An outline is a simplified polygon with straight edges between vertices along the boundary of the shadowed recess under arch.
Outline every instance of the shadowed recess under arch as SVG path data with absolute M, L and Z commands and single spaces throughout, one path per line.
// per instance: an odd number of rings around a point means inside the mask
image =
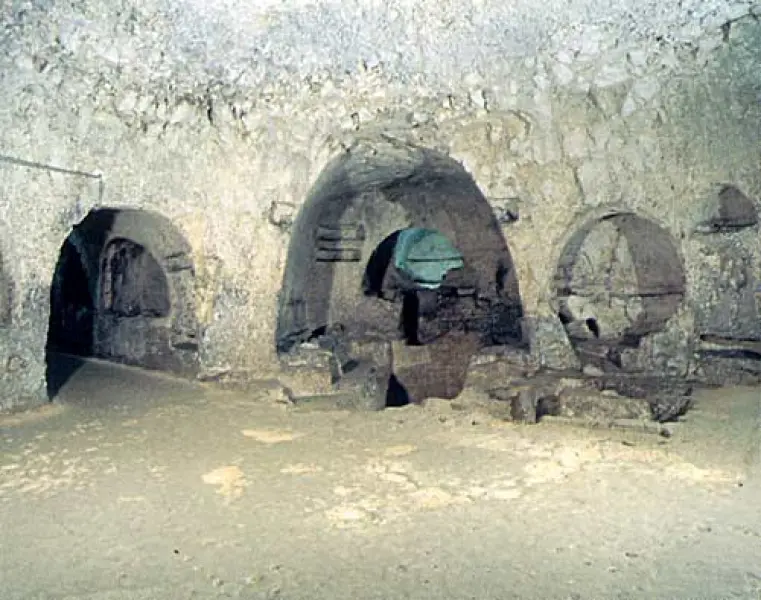
M 361 337 L 374 330 L 390 335 L 397 327 L 396 314 L 363 293 L 366 267 L 372 254 L 394 232 L 413 227 L 433 229 L 447 237 L 464 254 L 465 268 L 458 274 L 460 290 L 470 289 L 477 305 L 472 318 L 485 330 L 485 343 L 521 343 L 520 323 L 523 313 L 516 272 L 501 229 L 489 204 L 472 178 L 459 163 L 442 153 L 385 139 L 380 142 L 360 142 L 332 161 L 317 180 L 294 224 L 280 297 L 276 339 L 278 351 L 284 352 L 324 328 L 340 322 L 351 336 Z
M 63 243 L 51 284 L 50 315 L 47 346 L 48 394 L 53 397 L 81 362 L 74 357 L 96 357 L 150 369 L 163 370 L 186 376 L 194 376 L 198 368 L 198 326 L 195 309 L 195 277 L 189 244 L 168 218 L 149 210 L 105 208 L 91 211 L 72 231 Z
M 602 355 L 601 348 L 607 352 L 606 357 L 617 356 L 617 348 L 637 346 L 643 337 L 663 330 L 682 304 L 686 287 L 685 271 L 675 240 L 667 230 L 649 219 L 630 212 L 616 212 L 589 221 L 578 227 L 563 248 L 555 274 L 554 285 L 558 314 L 577 350 L 590 356 Z

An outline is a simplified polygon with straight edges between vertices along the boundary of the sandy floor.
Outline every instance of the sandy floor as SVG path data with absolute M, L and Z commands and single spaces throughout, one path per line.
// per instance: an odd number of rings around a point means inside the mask
M 552 424 L 516 426 L 442 402 L 369 414 L 299 410 L 251 395 L 224 393 L 124 368 L 92 363 L 81 369 L 64 389 L 59 402 L 33 413 L 0 417 L 0 595 L 3 600 L 40 598 L 137 599 L 240 598 L 325 599 L 696 598 L 761 598 L 761 484 L 756 479 L 760 390 L 747 388 L 701 393 L 696 408 L 670 439 L 624 431 L 588 430 Z

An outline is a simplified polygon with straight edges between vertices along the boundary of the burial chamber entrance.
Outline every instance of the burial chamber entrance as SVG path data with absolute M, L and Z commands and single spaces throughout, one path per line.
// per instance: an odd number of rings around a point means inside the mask
M 555 294 L 558 314 L 577 353 L 584 364 L 591 364 L 609 373 L 635 369 L 626 360 L 627 352 L 635 351 L 645 337 L 663 330 L 682 304 L 685 293 L 685 272 L 675 242 L 669 232 L 651 220 L 632 213 L 614 213 L 588 222 L 577 229 L 563 248 L 554 278 Z
M 93 357 L 145 368 L 170 372 L 183 376 L 195 376 L 198 368 L 198 333 L 194 297 L 194 271 L 189 244 L 168 219 L 150 211 L 131 209 L 98 209 L 92 211 L 74 228 L 62 245 L 51 284 L 50 311 L 47 346 L 48 394 L 53 397 L 81 362 L 77 357 Z
M 280 298 L 276 339 L 277 349 L 285 366 L 293 363 L 293 357 L 318 347 L 328 354 L 335 385 L 346 385 L 354 378 L 376 378 L 371 387 L 383 396 L 376 407 L 398 405 L 431 397 L 453 398 L 461 392 L 472 355 L 482 346 L 506 345 L 523 346 L 521 327 L 523 312 L 515 269 L 503 234 L 488 202 L 464 168 L 448 156 L 427 149 L 392 143 L 356 145 L 329 165 L 315 185 L 294 225 Z

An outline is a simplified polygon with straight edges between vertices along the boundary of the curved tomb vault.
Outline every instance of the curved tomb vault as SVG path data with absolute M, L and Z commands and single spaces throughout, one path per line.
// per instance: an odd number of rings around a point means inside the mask
M 90 212 L 82 222 L 75 226 L 63 244 L 51 283 L 50 316 L 47 345 L 49 394 L 54 395 L 77 364 L 70 356 L 93 357 L 189 376 L 195 375 L 198 368 L 198 326 L 195 314 L 194 289 L 194 272 L 189 244 L 169 220 L 155 213 L 142 210 L 99 209 Z
M 685 292 L 685 273 L 676 245 L 669 232 L 650 220 L 631 213 L 617 213 L 594 220 L 579 228 L 565 245 L 560 258 L 554 281 L 558 313 L 575 348 L 583 360 L 605 368 L 621 369 L 621 350 L 628 348 L 637 348 L 644 337 L 663 330 L 670 318 L 674 316 L 683 301 Z
M 334 161 L 318 180 L 295 221 L 281 293 L 276 339 L 278 352 L 285 358 L 328 334 L 339 337 L 345 356 L 337 361 L 354 365 L 362 362 L 361 354 L 373 347 L 372 360 L 387 362 L 389 345 L 393 364 L 388 375 L 415 401 L 431 396 L 453 397 L 460 392 L 471 356 L 481 345 L 523 345 L 521 331 L 522 307 L 515 270 L 503 233 L 486 199 L 461 165 L 449 157 L 427 149 L 386 143 L 370 145 L 359 144 Z M 415 368 L 416 382 L 399 383 L 410 374 L 403 371 Z

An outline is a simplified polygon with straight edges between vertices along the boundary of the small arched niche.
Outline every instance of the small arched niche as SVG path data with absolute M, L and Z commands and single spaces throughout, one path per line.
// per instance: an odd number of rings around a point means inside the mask
M 333 161 L 320 176 L 295 220 L 280 297 L 276 341 L 278 351 L 282 356 L 322 332 L 339 327 L 346 339 L 358 346 L 368 340 L 390 342 L 408 339 L 400 325 L 406 308 L 398 282 L 393 290 L 385 279 L 401 233 L 413 229 L 432 231 L 446 239 L 462 255 L 463 267 L 446 272 L 445 284 L 434 290 L 420 290 L 416 312 L 428 312 L 431 322 L 443 323 L 443 292 L 452 293 L 452 304 L 471 306 L 467 315 L 461 310 L 459 322 L 447 325 L 476 335 L 480 346 L 505 344 L 522 346 L 521 322 L 523 311 L 515 268 L 501 229 L 486 198 L 461 164 L 442 153 L 393 141 L 361 141 Z M 434 370 L 440 359 L 424 360 L 425 368 Z M 471 355 L 458 359 L 467 362 Z
M 709 234 L 732 232 L 750 227 L 755 227 L 759 223 L 758 211 L 755 202 L 740 190 L 737 186 L 730 184 L 723 184 L 715 187 L 703 203 L 701 209 L 701 219 L 695 229 L 696 233 Z
M 164 318 L 170 316 L 171 306 L 171 293 L 165 272 L 154 256 L 141 245 L 130 240 L 122 238 L 111 239 L 104 249 L 101 267 L 101 281 L 100 290 L 102 310 L 118 318 L 142 317 L 149 318 Z
M 685 274 L 681 258 L 671 234 L 655 222 L 633 213 L 617 212 L 587 222 L 577 228 L 563 248 L 555 274 L 554 283 L 557 312 L 575 348 L 582 356 L 598 364 L 607 360 L 616 363 L 621 348 L 636 348 L 644 337 L 663 330 L 683 302 L 685 293 Z
M 48 393 L 53 397 L 80 363 L 71 360 L 71 356 L 92 357 L 193 377 L 198 369 L 198 326 L 195 313 L 194 274 L 190 246 L 171 221 L 159 214 L 146 210 L 105 208 L 91 211 L 72 231 L 63 243 L 51 284 L 50 317 L 47 348 L 48 362 Z

